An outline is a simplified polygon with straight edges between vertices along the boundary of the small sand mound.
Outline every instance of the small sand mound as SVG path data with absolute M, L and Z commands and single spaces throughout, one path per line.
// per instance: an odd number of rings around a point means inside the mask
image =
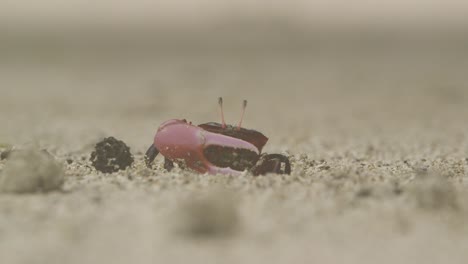
M 26 150 L 15 151 L 10 154 L 8 160 L 0 177 L 0 190 L 4 192 L 26 193 L 37 192 L 45 192 L 60 189 L 64 181 L 64 174 L 62 166 L 49 154 L 43 151 L 30 149 Z
M 459 208 L 459 202 L 457 192 L 452 183 L 442 176 L 435 174 L 423 174 L 418 176 L 416 179 L 411 185 L 409 189 L 417 204 L 421 209 L 432 210 L 440 210 L 444 209 L 455 210 Z
M 220 237 L 225 237 L 234 234 L 239 226 L 239 217 L 236 204 L 234 198 L 229 195 L 224 194 L 220 191 L 213 191 L 207 194 L 195 195 L 181 206 L 179 231 L 185 235 L 197 238 Z

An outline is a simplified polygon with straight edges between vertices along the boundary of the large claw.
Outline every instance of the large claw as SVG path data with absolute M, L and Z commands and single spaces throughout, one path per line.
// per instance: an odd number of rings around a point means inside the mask
M 208 172 L 211 174 L 221 174 L 237 176 L 241 175 L 244 173 L 241 171 L 237 171 L 230 168 L 223 168 L 212 165 L 211 164 L 208 168 Z

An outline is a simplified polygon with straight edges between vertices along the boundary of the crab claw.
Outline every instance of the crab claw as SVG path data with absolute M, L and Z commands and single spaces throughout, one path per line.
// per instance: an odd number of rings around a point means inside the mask
M 243 149 L 248 150 L 257 154 L 259 154 L 259 150 L 252 144 L 243 140 L 219 134 L 217 134 L 209 132 L 204 132 L 204 136 L 205 140 L 204 145 L 205 147 L 212 146 L 221 146 L 230 148 L 235 149 Z
M 260 158 L 256 164 L 251 170 L 252 174 L 256 176 L 259 175 L 263 175 L 268 173 L 285 174 L 291 174 L 291 167 L 289 159 L 285 156 L 280 154 L 263 154 Z M 284 167 L 282 166 L 284 163 Z
M 237 176 L 242 175 L 243 172 L 232 169 L 228 167 L 226 168 L 218 167 L 214 165 L 209 165 L 208 168 L 208 173 L 213 175 L 216 174 L 221 174 Z

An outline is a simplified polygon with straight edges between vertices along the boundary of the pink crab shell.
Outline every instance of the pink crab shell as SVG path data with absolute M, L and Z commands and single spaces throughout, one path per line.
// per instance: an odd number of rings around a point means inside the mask
M 218 174 L 224 174 L 239 175 L 243 173 L 229 168 L 223 168 L 215 166 L 206 159 L 203 152 L 205 148 L 211 145 L 222 146 L 234 148 L 246 149 L 259 154 L 257 147 L 250 143 L 243 140 L 207 131 L 199 127 L 186 122 L 185 120 L 172 119 L 165 122 L 160 125 L 154 139 L 154 145 L 164 157 L 174 161 L 184 161 L 186 166 L 201 173 Z

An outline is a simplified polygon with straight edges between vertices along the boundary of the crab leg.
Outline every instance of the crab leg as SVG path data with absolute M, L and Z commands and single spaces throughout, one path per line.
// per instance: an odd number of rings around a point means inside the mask
M 260 159 L 255 166 L 251 170 L 254 175 L 263 175 L 269 173 L 284 174 L 288 174 L 288 176 L 291 172 L 291 167 L 289 159 L 285 156 L 280 154 L 264 154 Z M 281 164 L 284 163 L 284 170 L 281 169 Z
M 145 154 L 145 162 L 147 166 L 147 167 L 151 167 L 151 165 L 154 160 L 159 153 L 158 149 L 152 144 L 148 149 L 146 153 Z
M 173 169 L 174 165 L 174 164 L 170 159 L 166 158 L 165 157 L 164 163 L 164 167 L 167 171 L 171 171 Z

